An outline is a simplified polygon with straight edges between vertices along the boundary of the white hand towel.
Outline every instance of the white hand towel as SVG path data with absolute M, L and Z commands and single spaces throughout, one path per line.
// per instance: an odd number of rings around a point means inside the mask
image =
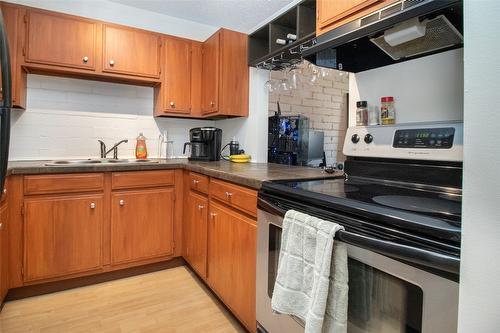
M 296 316 L 305 322 L 305 333 L 346 333 L 347 329 L 348 273 L 347 262 L 347 250 L 345 244 L 334 240 L 335 233 L 344 228 L 335 223 L 322 220 L 290 209 L 286 214 L 284 219 L 277 277 L 272 298 L 272 309 L 278 313 Z

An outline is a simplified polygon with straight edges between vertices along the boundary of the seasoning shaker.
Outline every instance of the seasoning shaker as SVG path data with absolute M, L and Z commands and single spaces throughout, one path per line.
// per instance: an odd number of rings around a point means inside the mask
M 359 126 L 364 126 L 368 125 L 368 114 L 367 101 L 358 101 L 356 104 L 357 107 L 356 112 L 356 125 Z

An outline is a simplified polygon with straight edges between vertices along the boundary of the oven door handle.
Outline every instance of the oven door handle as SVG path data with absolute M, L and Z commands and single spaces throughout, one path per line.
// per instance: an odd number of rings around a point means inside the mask
M 396 243 L 351 232 L 349 231 L 341 230 L 336 233 L 335 238 L 348 244 L 362 248 L 394 258 L 408 262 L 456 274 L 459 274 L 460 266 L 460 258 L 406 245 Z M 259 208 L 273 215 L 284 217 L 286 211 L 259 197 L 258 202 Z M 280 224 L 276 226 L 282 227 Z
M 379 239 L 372 238 L 367 236 L 341 230 L 337 232 L 335 238 L 346 243 L 376 252 L 390 257 L 395 258 L 412 263 L 456 274 L 458 274 L 460 269 L 460 258 L 430 251 L 423 249 Z

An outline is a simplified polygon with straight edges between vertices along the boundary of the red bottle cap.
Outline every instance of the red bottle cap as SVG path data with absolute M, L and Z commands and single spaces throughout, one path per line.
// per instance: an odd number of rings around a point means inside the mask
M 390 96 L 386 96 L 388 97 L 383 97 L 381 98 L 381 102 L 392 102 L 394 101 L 394 97 Z

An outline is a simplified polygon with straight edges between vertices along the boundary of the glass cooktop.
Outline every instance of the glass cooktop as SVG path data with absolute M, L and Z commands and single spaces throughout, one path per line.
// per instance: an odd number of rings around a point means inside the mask
M 322 195 L 321 197 L 326 200 L 328 196 L 348 199 L 381 207 L 385 207 L 441 219 L 454 222 L 455 225 L 460 225 L 461 217 L 461 191 L 451 189 L 447 190 L 424 186 L 356 177 L 351 177 L 347 180 L 341 179 L 326 179 L 309 181 L 285 182 L 281 184 L 294 189 L 297 189 Z

